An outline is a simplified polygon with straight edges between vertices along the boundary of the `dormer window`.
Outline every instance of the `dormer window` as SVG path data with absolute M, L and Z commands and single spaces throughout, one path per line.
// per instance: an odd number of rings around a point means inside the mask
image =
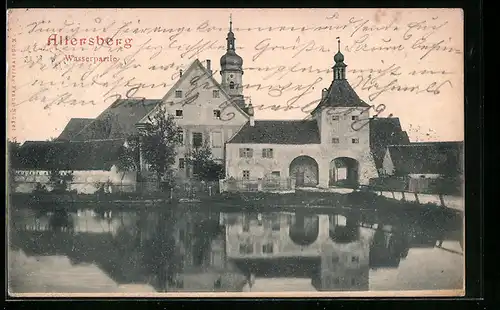
M 175 98 L 182 98 L 182 90 L 176 90 L 175 93 Z
M 354 120 L 358 120 L 359 118 L 359 116 L 352 116 L 351 119 Z
M 213 92 L 213 98 L 219 98 L 220 97 L 219 92 L 219 90 L 213 90 L 212 94 Z
M 175 114 L 176 118 L 182 118 L 183 116 L 183 110 L 176 110 Z
M 235 83 L 231 81 L 229 84 L 229 88 L 231 89 L 235 89 Z
M 213 110 L 213 115 L 215 119 L 220 119 L 221 117 L 221 111 L 219 110 Z
M 352 138 L 352 143 L 354 144 L 358 144 L 359 143 L 359 139 L 357 138 Z
M 340 119 L 339 115 L 333 115 L 332 118 L 333 121 L 338 121 Z
M 337 137 L 333 138 L 332 139 L 332 143 L 334 144 L 338 144 L 339 142 L 339 138 L 335 138 Z

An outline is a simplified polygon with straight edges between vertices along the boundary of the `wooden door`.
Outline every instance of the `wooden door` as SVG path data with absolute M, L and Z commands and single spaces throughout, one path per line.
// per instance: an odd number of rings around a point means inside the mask
M 302 172 L 298 171 L 296 174 L 296 186 L 304 186 L 305 177 L 304 176 L 304 172 Z

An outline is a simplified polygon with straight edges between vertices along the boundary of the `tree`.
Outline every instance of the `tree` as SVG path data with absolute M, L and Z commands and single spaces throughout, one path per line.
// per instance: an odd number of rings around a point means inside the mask
M 139 134 L 133 134 L 127 138 L 124 146 L 121 151 L 117 164 L 117 167 L 120 172 L 122 172 L 121 181 L 121 186 L 126 173 L 126 172 L 131 171 L 140 171 L 140 149 L 139 144 L 140 138 Z
M 153 116 L 148 118 L 148 122 L 144 129 L 140 130 L 139 137 L 141 148 L 141 155 L 150 168 L 155 174 L 159 189 L 162 179 L 169 187 L 173 186 L 174 181 L 173 174 L 173 166 L 175 162 L 176 152 L 176 147 L 181 143 L 177 135 L 179 128 L 175 123 L 172 115 L 168 115 L 164 107 L 160 107 L 157 112 Z
M 224 170 L 223 165 L 217 162 L 213 159 L 212 152 L 210 147 L 206 142 L 203 146 L 194 150 L 187 159 L 187 161 L 193 168 L 193 172 L 196 177 L 200 180 L 205 181 L 216 181 L 224 177 Z
M 49 172 L 49 184 L 51 184 L 52 188 L 52 192 L 56 193 L 60 193 L 68 191 L 70 183 L 72 182 L 74 177 L 72 172 L 70 172 L 64 173 L 59 170 L 55 169 L 51 169 Z

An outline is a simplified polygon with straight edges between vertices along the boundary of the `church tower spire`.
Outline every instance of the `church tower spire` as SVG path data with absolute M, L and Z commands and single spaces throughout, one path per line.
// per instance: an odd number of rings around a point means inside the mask
M 220 62 L 221 68 L 220 73 L 222 77 L 221 81 L 221 85 L 228 94 L 232 97 L 238 97 L 244 101 L 242 90 L 243 60 L 236 52 L 235 41 L 235 36 L 233 32 L 233 24 L 232 15 L 230 15 L 229 24 L 229 29 L 226 40 L 227 42 L 227 49 L 225 54 L 221 57 Z
M 333 72 L 333 79 L 336 80 L 345 80 L 346 78 L 346 69 L 347 65 L 344 62 L 344 56 L 341 52 L 341 42 L 339 37 L 337 37 L 338 45 L 338 52 L 335 54 L 334 59 L 335 63 L 333 67 L 332 66 Z

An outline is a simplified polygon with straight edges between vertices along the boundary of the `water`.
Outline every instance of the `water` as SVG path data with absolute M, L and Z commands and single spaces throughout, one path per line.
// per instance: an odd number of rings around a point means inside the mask
M 181 204 L 174 209 L 168 206 L 161 210 L 119 210 L 110 206 L 91 209 L 22 207 L 11 208 L 9 216 L 9 290 L 14 293 L 99 293 L 185 291 L 240 291 L 249 289 L 246 284 L 250 274 L 254 279 L 250 291 L 357 291 L 462 289 L 464 264 L 462 244 L 462 216 L 444 211 L 385 214 L 372 210 L 355 211 L 342 209 L 319 213 L 309 210 L 297 212 L 254 212 L 208 208 L 187 208 Z

